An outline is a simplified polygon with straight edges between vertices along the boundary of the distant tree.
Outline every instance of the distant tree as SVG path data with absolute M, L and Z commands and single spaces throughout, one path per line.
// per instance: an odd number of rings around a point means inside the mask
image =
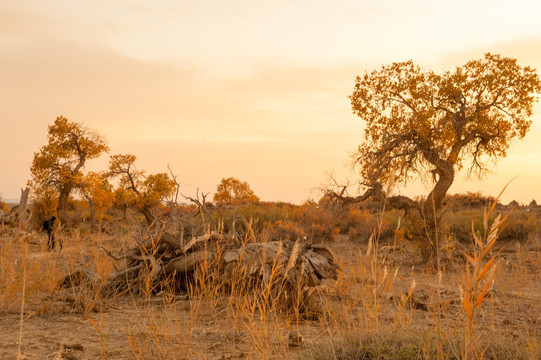
M 177 184 L 171 179 L 167 173 L 161 173 L 145 176 L 144 171 L 136 169 L 135 165 L 136 155 L 126 154 L 128 155 L 114 155 L 110 157 L 109 171 L 108 174 L 111 177 L 118 177 L 120 180 L 120 187 L 126 191 L 131 192 L 134 196 L 130 198 L 135 202 L 135 206 L 144 216 L 148 226 L 153 226 L 155 219 L 152 209 L 158 205 L 164 200 L 172 195 Z
M 250 188 L 249 184 L 247 182 L 243 182 L 233 177 L 228 178 L 223 178 L 218 186 L 213 198 L 216 203 L 238 204 L 250 202 L 258 202 L 259 199 Z
M 115 201 L 115 194 L 112 189 L 112 187 L 107 178 L 107 175 L 103 173 L 89 172 L 82 179 L 81 193 L 88 203 L 90 207 L 91 231 L 96 232 L 96 224 L 99 233 L 101 231 L 101 227 L 104 215 L 107 210 L 112 207 Z
M 356 161 L 360 169 L 362 184 L 377 192 L 382 189 L 381 184 L 392 182 L 404 183 L 417 176 L 435 184 L 420 208 L 420 215 L 426 224 L 433 225 L 433 219 L 454 179 L 457 170 L 466 169 L 469 176 L 482 176 L 498 158 L 504 157 L 512 139 L 522 139 L 530 128 L 533 103 L 541 87 L 538 75 L 534 69 L 517 65 L 517 60 L 487 53 L 484 58 L 470 61 L 456 69 L 439 74 L 429 70 L 423 70 L 411 61 L 391 64 L 356 78 L 354 93 L 350 96 L 353 112 L 365 122 L 364 140 L 359 147 Z
M 57 193 L 57 212 L 60 223 L 66 224 L 67 220 L 66 208 L 69 197 L 73 189 L 78 187 L 81 183 L 85 163 L 90 159 L 96 158 L 109 149 L 101 135 L 94 131 L 85 128 L 82 124 L 68 121 L 65 117 L 61 116 L 56 118 L 55 122 L 48 127 L 48 143 L 35 153 L 31 168 L 31 179 L 28 183 L 33 190 L 33 194 L 38 201 L 45 196 L 44 200 L 50 204 L 52 193 Z
M 123 186 L 120 185 L 114 189 L 114 202 L 113 207 L 123 212 L 125 218 L 127 215 L 127 210 L 130 208 L 135 206 L 136 202 L 136 196 L 134 192 L 130 190 L 126 190 Z

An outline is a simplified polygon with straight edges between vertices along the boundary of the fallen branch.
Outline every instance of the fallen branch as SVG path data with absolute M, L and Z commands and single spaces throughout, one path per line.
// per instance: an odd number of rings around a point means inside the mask
M 187 290 L 186 284 L 200 284 L 214 280 L 214 286 L 225 291 L 238 291 L 238 283 L 245 292 L 252 288 L 260 288 L 254 292 L 263 297 L 261 301 L 270 306 L 280 305 L 287 309 L 304 307 L 317 286 L 321 285 L 323 280 L 337 278 L 340 269 L 330 248 L 324 245 L 314 245 L 286 240 L 262 243 L 237 241 L 233 235 L 224 236 L 221 232 L 209 232 L 200 236 L 194 237 L 182 248 L 174 234 L 166 234 L 156 238 L 148 238 L 139 245 L 127 251 L 124 256 L 116 256 L 106 249 L 102 248 L 110 257 L 118 261 L 124 261 L 124 269 L 112 274 L 104 283 L 104 294 L 114 294 L 128 289 L 136 290 L 142 286 L 158 291 L 165 288 L 170 289 L 170 284 L 175 284 L 175 292 Z M 89 282 L 94 277 L 90 274 L 82 273 Z M 170 281 L 178 276 L 184 281 Z M 269 300 L 271 296 L 278 300 L 274 302 Z

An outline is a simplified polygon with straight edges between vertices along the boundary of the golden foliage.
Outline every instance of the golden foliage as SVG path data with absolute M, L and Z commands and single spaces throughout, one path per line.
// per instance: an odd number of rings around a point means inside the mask
M 110 156 L 109 172 L 107 173 L 111 177 L 118 177 L 120 182 L 120 187 L 126 191 L 131 192 L 134 196 L 123 194 L 127 203 L 134 201 L 136 206 L 140 208 L 144 207 L 153 206 L 157 204 L 161 201 L 172 195 L 176 187 L 176 183 L 171 179 L 167 173 L 159 173 L 146 176 L 144 170 L 138 170 L 135 166 L 136 155 L 126 154 L 128 155 L 116 155 Z
M 32 205 L 33 209 L 33 213 L 36 217 L 40 221 L 51 216 L 55 211 L 58 205 L 58 194 L 56 190 L 50 187 L 41 190 L 38 194 L 33 194 L 33 201 Z
M 82 124 L 70 121 L 63 116 L 59 116 L 52 125 L 48 126 L 48 143 L 35 152 L 31 168 L 31 179 L 27 184 L 33 189 L 34 203 L 42 203 L 48 208 L 43 211 L 51 211 L 50 207 L 53 202 L 58 201 L 58 208 L 59 216 L 63 212 L 72 189 L 81 185 L 83 178 L 82 170 L 87 160 L 99 157 L 104 152 L 109 150 L 102 136 L 95 132 L 86 128 Z
M 60 116 L 55 121 L 48 129 L 48 144 L 42 147 L 38 152 L 34 153 L 34 157 L 31 168 L 32 179 L 30 182 L 34 189 L 41 187 L 47 187 L 51 186 L 59 189 L 67 183 L 79 184 L 82 178 L 80 171 L 85 164 L 86 160 L 96 158 L 104 152 L 107 152 L 109 149 L 104 140 L 99 134 L 85 128 L 80 123 L 70 122 L 66 117 Z
M 354 113 L 366 122 L 364 141 L 360 146 L 357 159 L 363 179 L 369 183 L 375 181 L 386 182 L 392 179 L 403 182 L 415 174 L 423 175 L 430 171 L 440 176 L 447 169 L 459 169 L 466 166 L 471 174 L 481 175 L 489 162 L 505 156 L 511 139 L 524 137 L 530 128 L 532 111 L 535 95 L 541 88 L 539 78 L 534 68 L 518 66 L 515 59 L 487 53 L 484 58 L 470 61 L 461 67 L 439 74 L 429 70 L 425 71 L 411 61 L 391 64 L 357 78 L 354 92 L 350 97 Z
M 252 202 L 258 202 L 259 198 L 254 193 L 247 182 L 243 182 L 233 177 L 228 178 L 223 178 L 220 183 L 217 187 L 216 193 L 214 195 L 214 202 L 220 203 L 235 204 L 233 205 Z
M 102 173 L 90 172 L 84 176 L 81 192 L 86 199 L 90 202 L 94 208 L 96 217 L 100 229 L 105 212 L 112 207 L 115 201 L 115 194 L 112 190 L 112 187 L 107 178 L 106 174 Z

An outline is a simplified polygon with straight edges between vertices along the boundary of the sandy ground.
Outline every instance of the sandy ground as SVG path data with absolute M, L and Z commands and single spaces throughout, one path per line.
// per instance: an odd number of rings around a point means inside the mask
M 20 311 L 0 312 L 0 359 L 16 359 L 19 347 L 19 338 L 22 330 L 22 359 L 84 359 L 183 358 L 228 359 L 265 357 L 270 358 L 294 358 L 306 347 L 332 337 L 333 325 L 324 324 L 319 320 L 304 320 L 296 323 L 278 322 L 269 325 L 259 320 L 254 324 L 246 324 L 245 320 L 236 319 L 227 306 L 227 299 L 216 299 L 212 304 L 196 303 L 183 294 L 167 299 L 160 295 L 145 299 L 128 295 L 102 301 L 97 312 L 84 313 L 75 307 L 66 289 L 45 297 L 38 303 L 26 303 L 21 327 Z M 426 271 L 414 261 L 413 257 L 405 247 L 386 257 L 389 269 L 398 269 L 394 283 L 381 298 L 378 319 L 380 326 L 392 325 L 399 321 L 393 311 L 399 298 L 404 295 L 414 279 L 416 284 L 414 294 L 404 315 L 406 326 L 416 329 L 430 329 L 436 327 L 436 321 L 451 328 L 462 315 L 459 283 L 464 262 L 458 258 L 445 262 L 447 269 L 442 282 L 436 273 Z M 541 340 L 541 304 L 540 249 L 539 242 L 518 248 L 510 243 L 500 255 L 494 289 L 481 315 L 485 329 L 502 332 L 513 337 L 529 336 Z M 367 307 L 356 297 L 363 292 L 363 284 L 370 284 L 370 276 L 357 271 L 355 267 L 359 260 L 359 252 L 366 253 L 366 248 L 342 238 L 330 244 L 345 268 L 345 276 L 354 284 L 345 291 L 331 291 L 327 297 L 327 303 L 338 309 L 349 306 L 345 323 L 359 328 L 368 323 Z M 50 261 L 50 257 L 62 256 L 45 252 L 42 239 L 30 246 L 29 256 L 39 261 Z M 340 323 L 340 310 L 336 310 L 336 322 Z M 437 288 L 439 293 L 437 302 L 433 295 Z M 435 308 L 441 309 L 435 319 Z

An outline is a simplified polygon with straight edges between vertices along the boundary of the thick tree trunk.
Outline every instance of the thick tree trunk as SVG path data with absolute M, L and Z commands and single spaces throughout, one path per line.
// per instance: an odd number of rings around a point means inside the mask
M 141 213 L 144 215 L 147 225 L 149 228 L 153 226 L 155 223 L 155 218 L 152 213 L 151 208 L 148 206 L 141 206 L 140 209 Z
M 57 214 L 59 219 L 60 225 L 66 225 L 68 220 L 67 213 L 67 204 L 72 187 L 72 183 L 69 183 L 64 185 L 60 191 L 58 202 L 57 210 Z
M 423 213 L 427 221 L 433 221 L 447 192 L 451 186 L 454 180 L 454 170 L 453 165 L 449 164 L 444 169 L 436 171 L 439 177 L 437 182 L 433 189 L 428 196 L 425 201 L 423 205 Z
M 437 220 L 439 211 L 443 200 L 454 180 L 454 168 L 452 163 L 444 161 L 436 171 L 438 178 L 435 186 L 426 199 L 423 204 L 423 216 L 424 220 L 422 224 L 424 228 L 423 231 L 426 237 L 426 246 L 421 246 L 421 252 L 424 260 L 426 261 L 438 259 L 439 245 L 437 229 Z M 437 264 L 437 268 L 439 268 L 439 264 Z
M 75 184 L 70 180 L 61 186 L 57 209 L 57 214 L 61 225 L 66 225 L 68 221 L 67 212 L 67 205 L 70 194 Z M 86 154 L 79 152 L 79 162 L 76 166 L 71 172 L 73 176 L 77 175 L 84 165 L 86 160 Z

